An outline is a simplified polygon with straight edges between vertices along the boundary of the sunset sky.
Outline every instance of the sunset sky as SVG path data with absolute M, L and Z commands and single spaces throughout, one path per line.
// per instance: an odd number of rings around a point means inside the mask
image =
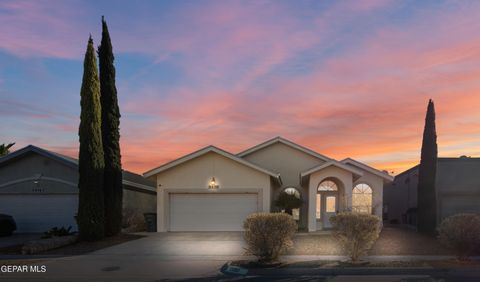
M 375 167 L 399 173 L 418 162 L 426 107 L 429 98 L 434 99 L 436 108 L 439 157 L 480 156 L 480 1 L 171 1 L 7 1 L 0 1 L 0 143 L 17 142 L 15 149 L 32 144 L 76 157 L 78 150 L 79 105 L 84 53 L 90 32 L 96 45 L 100 42 L 101 16 L 105 15 L 114 47 L 118 94 L 122 113 L 121 128 L 122 161 L 125 169 L 140 173 L 173 159 L 210 144 L 235 153 L 279 135 L 336 159 L 352 157 Z

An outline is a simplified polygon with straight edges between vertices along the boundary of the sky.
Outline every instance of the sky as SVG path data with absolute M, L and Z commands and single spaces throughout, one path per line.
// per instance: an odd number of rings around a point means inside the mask
M 439 157 L 480 156 L 480 1 L 231 1 L 20 1 L 2 0 L 0 4 L 0 143 L 16 142 L 15 149 L 31 144 L 76 157 L 78 153 L 78 132 L 83 61 L 89 33 L 97 46 L 101 38 L 101 16 L 106 15 L 115 55 L 116 77 L 121 113 L 121 149 L 123 168 L 140 173 L 211 144 L 236 153 L 278 135 L 335 159 L 351 157 L 377 168 L 397 174 L 419 162 L 422 132 L 428 99 L 433 99 L 436 107 Z

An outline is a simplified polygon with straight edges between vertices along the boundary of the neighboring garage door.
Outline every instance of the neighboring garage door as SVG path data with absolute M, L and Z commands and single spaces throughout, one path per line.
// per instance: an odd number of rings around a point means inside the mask
M 257 211 L 258 194 L 170 194 L 170 231 L 239 231 L 243 230 L 243 221 L 248 215 Z
M 77 213 L 78 201 L 78 195 L 74 194 L 66 195 L 57 195 L 53 194 L 45 195 L 23 195 L 19 194 L 13 195 L 8 195 L 4 194 L 0 196 L 0 213 L 8 214 L 13 216 L 17 225 L 16 233 L 44 232 L 53 227 L 65 227 L 72 226 L 72 230 L 77 230 L 76 223 L 74 217 Z

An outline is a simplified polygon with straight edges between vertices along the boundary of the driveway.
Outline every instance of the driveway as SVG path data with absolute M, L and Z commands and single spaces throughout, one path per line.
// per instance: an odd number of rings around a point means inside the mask
M 20 278 L 24 281 L 34 281 L 44 279 L 55 279 L 59 281 L 83 281 L 87 280 L 98 281 L 154 281 L 162 278 L 181 279 L 192 277 L 205 277 L 218 275 L 220 267 L 227 261 L 245 258 L 244 253 L 244 244 L 241 232 L 181 232 L 176 233 L 144 233 L 147 237 L 131 241 L 85 255 L 70 257 L 43 259 L 33 263 L 33 265 L 45 265 L 47 271 L 43 273 L 2 273 L 2 281 L 15 280 Z

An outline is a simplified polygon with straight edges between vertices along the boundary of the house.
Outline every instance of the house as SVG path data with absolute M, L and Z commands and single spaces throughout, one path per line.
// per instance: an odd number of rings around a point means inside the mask
M 435 184 L 436 189 L 437 211 L 437 223 L 449 216 L 454 214 L 468 212 L 480 212 L 480 158 L 472 158 L 463 156 L 459 158 L 438 158 L 437 163 L 437 170 Z M 397 175 L 392 183 L 389 183 L 386 187 L 384 195 L 384 220 L 388 222 L 405 224 L 417 226 L 417 196 L 418 174 L 419 166 L 417 165 Z
M 71 226 L 74 231 L 77 227 L 74 217 L 77 213 L 78 207 L 78 160 L 34 146 L 30 145 L 0 158 L 0 213 L 12 215 L 17 222 L 17 233 L 38 232 L 44 232 L 53 227 Z M 145 179 L 140 175 L 123 170 L 123 205 L 125 209 L 130 209 L 140 213 L 155 212 L 156 208 L 156 192 L 154 183 Z
M 175 231 L 240 231 L 245 217 L 254 212 L 263 212 L 280 211 L 273 203 L 280 193 L 284 191 L 302 199 L 303 203 L 302 207 L 294 212 L 294 216 L 298 221 L 300 227 L 311 232 L 331 227 L 329 218 L 337 212 L 347 210 L 371 213 L 382 216 L 383 185 L 393 180 L 393 176 L 350 158 L 338 161 L 280 137 L 276 137 L 237 154 L 233 154 L 214 146 L 209 146 L 162 165 L 145 173 L 144 176 L 157 183 L 157 228 L 158 232 Z

